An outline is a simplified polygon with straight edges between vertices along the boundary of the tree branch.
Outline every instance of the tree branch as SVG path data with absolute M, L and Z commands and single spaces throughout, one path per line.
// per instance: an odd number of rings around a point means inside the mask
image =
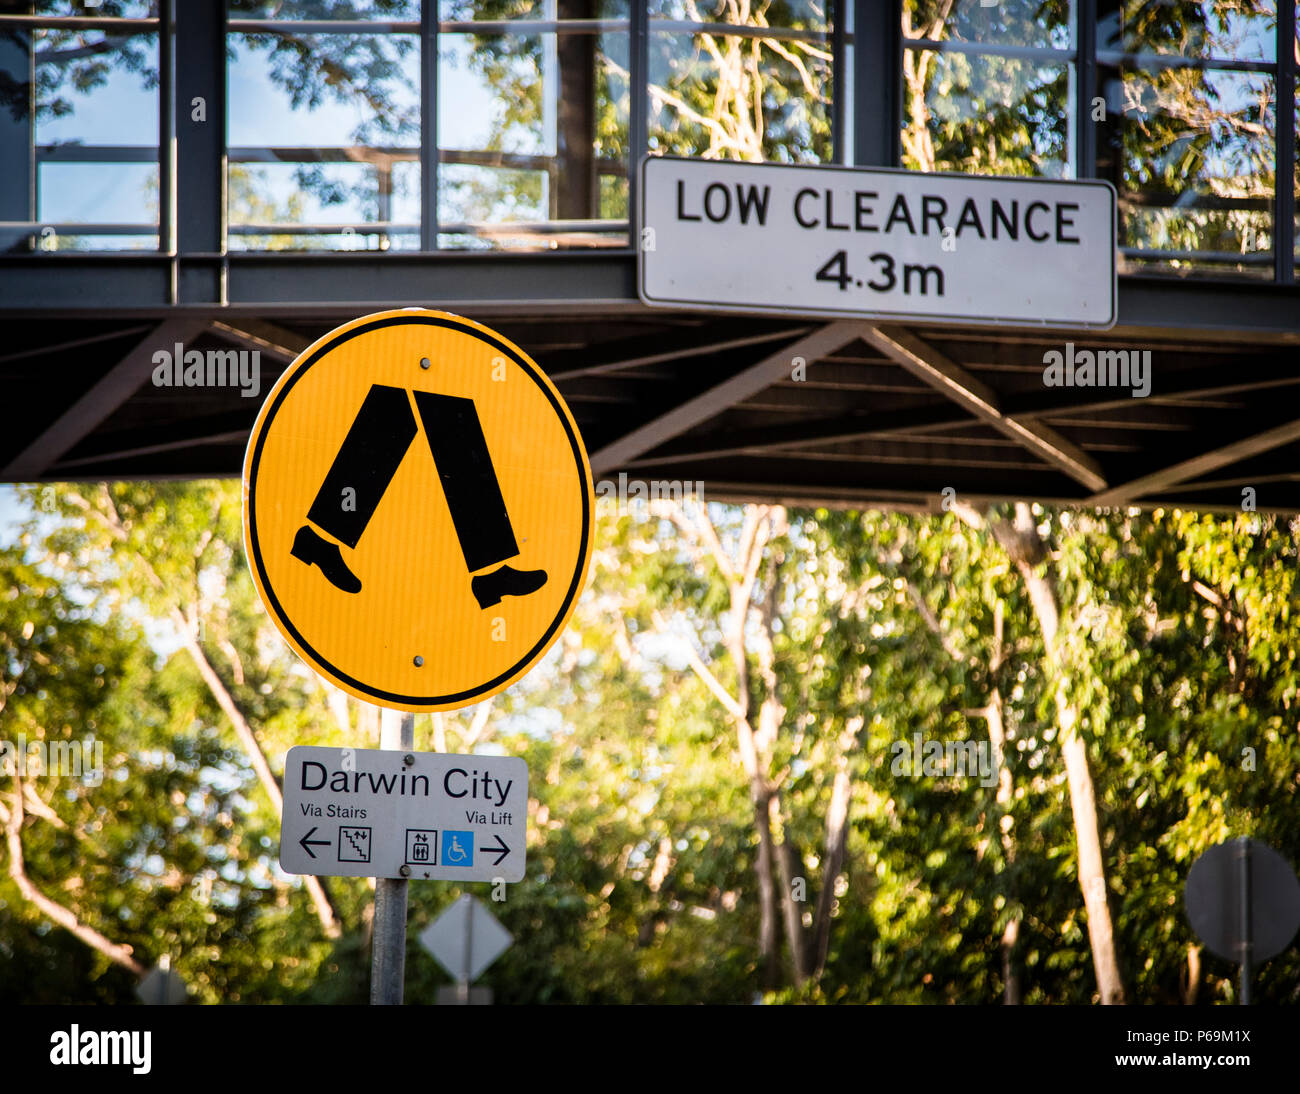
M 10 808 L 0 807 L 5 825 L 9 860 L 8 872 L 21 894 L 43 914 L 66 929 L 81 941 L 114 962 L 140 977 L 147 971 L 133 956 L 133 950 L 129 945 L 114 943 L 98 931 L 82 922 L 72 910 L 46 896 L 27 875 L 21 839 L 21 829 L 24 818 L 24 790 L 21 776 L 15 773 L 16 792 L 12 795 Z
M 671 638 L 676 639 L 693 670 L 733 718 L 740 722 L 747 722 L 745 712 L 737 701 L 718 680 L 696 651 L 693 644 L 683 636 L 674 632 L 657 609 L 652 612 L 652 620 L 657 632 Z

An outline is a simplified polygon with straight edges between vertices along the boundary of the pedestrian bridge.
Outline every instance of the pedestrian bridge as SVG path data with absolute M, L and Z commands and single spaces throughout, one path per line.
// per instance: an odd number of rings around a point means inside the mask
M 505 19 L 474 3 L 355 5 L 348 19 L 309 3 L 132 0 L 102 5 L 0 1 L 0 356 L 9 425 L 0 445 L 4 481 L 236 476 L 261 398 L 293 356 L 336 325 L 370 311 L 413 305 L 457 312 L 493 327 L 528 352 L 556 382 L 580 426 L 598 478 L 703 482 L 707 498 L 937 509 L 945 486 L 967 498 L 1239 510 L 1248 489 L 1261 510 L 1300 511 L 1300 295 L 1297 287 L 1295 110 L 1297 48 L 1292 4 L 1219 42 L 1211 3 L 1186 6 L 1166 40 L 1125 21 L 1117 4 L 1085 0 L 1041 25 L 974 4 L 924 24 L 913 1 L 862 0 L 765 8 L 764 25 L 735 8 L 556 0 Z M 1110 329 L 817 318 L 793 313 L 739 315 L 646 307 L 637 296 L 637 162 L 655 154 L 1108 180 L 1118 193 L 1118 322 Z M 1149 363 L 1149 393 L 1043 378 L 1056 359 L 1076 361 L 1104 353 Z M 257 382 L 185 384 L 175 348 L 258 361 Z M 174 383 L 155 383 L 160 351 L 171 355 Z M 755 94 L 726 102 L 729 71 Z M 758 76 L 736 59 L 760 57 Z

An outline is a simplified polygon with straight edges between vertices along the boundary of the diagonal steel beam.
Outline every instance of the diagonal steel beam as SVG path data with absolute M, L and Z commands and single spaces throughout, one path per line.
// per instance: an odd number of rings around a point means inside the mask
M 597 475 L 624 464 L 724 411 L 791 373 L 793 357 L 802 357 L 811 362 L 837 350 L 863 335 L 869 328 L 860 322 L 834 322 L 815 330 L 710 389 L 640 426 L 594 453 L 590 461 L 593 474 Z
M 973 423 L 970 415 L 947 404 L 937 408 L 906 408 L 883 412 L 866 412 L 802 421 L 789 425 L 708 433 L 663 446 L 652 455 L 633 460 L 628 466 L 643 467 L 697 458 L 709 459 L 761 450 L 816 447 L 898 434 L 941 432 Z M 1180 399 L 1241 394 L 1278 387 L 1300 385 L 1300 376 L 1285 376 L 1206 386 L 1206 379 L 1198 377 L 1162 386 L 1160 395 L 1135 402 L 1131 395 L 1116 396 L 1110 392 L 1095 394 L 1075 394 L 1073 400 L 1050 392 L 1008 396 L 1001 402 L 1005 415 L 1023 422 L 1073 413 L 1093 413 L 1175 403 Z M 1073 394 L 1076 389 L 1059 389 Z M 1098 422 L 1103 427 L 1112 423 Z
M 1195 480 L 1178 483 L 1163 490 L 1148 490 L 1147 494 L 1162 493 L 1173 490 L 1198 492 L 1246 486 L 1256 487 L 1276 483 L 1285 483 L 1300 482 L 1300 472 L 1284 472 L 1275 474 L 1240 474 L 1230 478 L 1211 480 Z
M 150 376 L 153 366 L 152 358 L 155 351 L 192 340 L 208 328 L 209 321 L 201 319 L 172 319 L 159 324 L 120 361 L 69 406 L 0 471 L 0 480 L 12 482 L 30 481 L 42 475 L 47 469 L 110 416 L 133 395 Z
M 1194 377 L 1162 383 L 1161 389 L 1149 397 L 1135 400 L 1130 394 L 1115 396 L 1111 394 L 1080 394 L 1071 401 L 1047 394 L 1011 396 L 1004 402 L 1004 409 L 1012 416 L 1023 419 L 1068 415 L 1081 412 L 1098 413 L 1113 410 L 1131 410 L 1142 406 L 1179 405 L 1187 400 L 1216 398 L 1250 393 L 1281 387 L 1300 385 L 1300 374 L 1270 378 L 1248 379 L 1232 384 L 1209 385 L 1203 377 Z M 1080 391 L 1061 388 L 1052 391 Z
M 685 344 L 667 351 L 549 373 L 550 379 L 556 383 L 575 378 L 618 371 L 692 357 L 698 357 L 778 340 L 785 338 L 794 338 L 807 333 L 811 328 L 804 326 L 738 337 L 712 343 Z
M 312 343 L 310 339 L 270 323 L 253 319 L 243 319 L 236 322 L 216 321 L 212 322 L 212 333 L 221 338 L 252 350 L 258 350 L 283 364 L 289 364 Z
M 908 408 L 814 420 L 791 425 L 728 430 L 688 437 L 657 450 L 652 454 L 628 462 L 629 467 L 642 467 L 700 459 L 714 459 L 758 451 L 770 453 L 774 450 L 792 450 L 892 436 L 901 433 L 931 433 L 972 424 L 970 416 L 946 403 L 937 407 Z
M 59 461 L 48 469 L 52 473 L 62 473 L 65 469 L 91 467 L 137 457 L 212 445 L 247 442 L 252 427 L 218 434 L 202 435 L 149 445 L 143 445 L 97 455 Z
M 1145 494 L 1164 490 L 1168 487 L 1184 483 L 1194 477 L 1240 461 L 1300 439 L 1300 419 L 1296 419 L 1211 451 L 1184 460 L 1157 471 L 1095 494 L 1087 500 L 1089 504 L 1100 506 L 1114 506 L 1123 505 L 1140 498 Z
M 867 329 L 864 340 L 901 366 L 1037 456 L 1093 491 L 1106 489 L 1107 484 L 1102 468 L 1096 460 L 1050 427 L 1036 421 L 1019 419 L 1005 413 L 996 392 L 931 346 L 902 328 L 882 326 Z
M 66 351 L 105 341 L 126 338 L 152 329 L 154 323 L 146 323 L 99 334 L 62 342 L 46 344 L 25 350 L 0 356 L 0 364 Z
M 172 420 L 156 427 L 139 427 L 111 434 L 100 434 L 77 446 L 70 457 L 63 458 L 46 469 L 49 476 L 62 476 L 71 469 L 101 467 L 140 456 L 218 444 L 246 442 L 252 425 L 253 409 Z

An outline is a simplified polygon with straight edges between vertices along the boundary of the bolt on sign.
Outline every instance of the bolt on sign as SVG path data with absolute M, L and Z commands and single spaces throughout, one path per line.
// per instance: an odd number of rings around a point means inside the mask
M 545 374 L 526 354 L 502 336 L 471 320 L 432 310 L 402 309 L 369 315 L 340 326 L 303 351 L 269 391 L 251 434 L 243 473 L 245 546 L 256 587 L 275 625 L 293 649 L 316 671 L 352 695 L 378 705 L 409 711 L 449 710 L 479 702 L 518 681 L 545 653 L 566 625 L 584 584 L 592 550 L 593 489 L 587 454 L 570 411 Z
M 1109 329 L 1116 321 L 1116 195 L 1110 183 L 924 173 L 894 169 L 742 163 L 649 156 L 642 161 L 639 206 L 638 292 L 646 305 L 680 309 L 887 319 L 941 319 L 966 324 L 1027 324 Z

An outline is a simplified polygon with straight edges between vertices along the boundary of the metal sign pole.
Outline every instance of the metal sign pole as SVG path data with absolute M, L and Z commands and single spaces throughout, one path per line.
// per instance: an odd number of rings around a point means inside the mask
M 372 944 L 372 958 L 371 1005 L 401 1005 L 403 1000 L 408 884 L 406 879 L 376 878 Z M 380 749 L 413 751 L 414 747 L 414 714 L 382 709 Z
M 476 906 L 471 900 L 468 904 L 465 926 L 465 933 L 462 959 L 461 974 L 458 981 L 458 991 L 459 1001 L 465 1005 L 469 1004 L 469 999 L 473 945 L 473 923 Z
M 1251 840 L 1246 837 L 1241 837 L 1238 842 L 1240 890 L 1241 940 L 1241 956 L 1239 1005 L 1251 1005 L 1251 990 L 1253 945 L 1251 875 Z

